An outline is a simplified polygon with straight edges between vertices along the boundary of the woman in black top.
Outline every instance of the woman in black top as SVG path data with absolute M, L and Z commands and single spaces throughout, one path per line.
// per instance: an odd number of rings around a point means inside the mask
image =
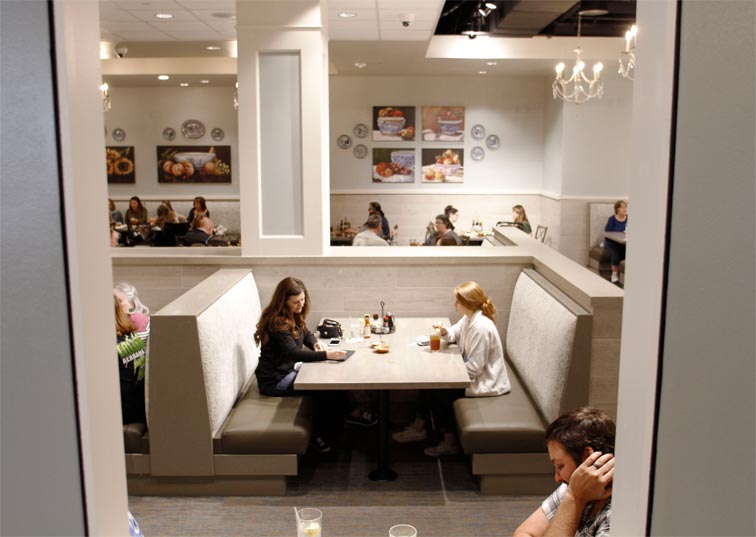
M 210 217 L 205 198 L 201 196 L 196 196 L 193 201 L 193 206 L 188 214 L 187 219 L 188 222 L 193 222 L 195 218 L 200 215 L 204 215 Z
M 302 281 L 288 276 L 277 285 L 270 303 L 263 310 L 254 336 L 256 344 L 261 347 L 261 353 L 255 373 L 259 389 L 262 394 L 272 396 L 286 396 L 295 395 L 293 386 L 301 362 L 310 362 L 327 360 L 343 360 L 347 354 L 342 350 L 326 350 L 313 333 L 307 329 L 306 318 L 309 311 L 309 296 Z M 331 450 L 319 435 L 312 439 L 312 446 L 323 453 Z

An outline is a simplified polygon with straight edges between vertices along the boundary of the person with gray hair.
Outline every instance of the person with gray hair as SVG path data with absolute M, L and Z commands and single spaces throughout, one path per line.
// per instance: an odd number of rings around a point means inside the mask
M 388 242 L 380 236 L 382 221 L 380 214 L 371 214 L 368 218 L 366 224 L 366 228 L 355 236 L 352 245 L 355 246 L 389 246 Z
M 127 282 L 119 282 L 114 286 L 113 291 L 114 296 L 118 301 L 122 310 L 127 316 L 136 329 L 137 333 L 144 341 L 147 345 L 150 329 L 149 308 L 140 301 L 136 287 Z

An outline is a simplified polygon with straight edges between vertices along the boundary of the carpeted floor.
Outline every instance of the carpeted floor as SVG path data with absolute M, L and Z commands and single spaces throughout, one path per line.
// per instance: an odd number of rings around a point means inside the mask
M 332 453 L 324 455 L 308 454 L 300 460 L 300 477 L 290 480 L 286 497 L 223 497 L 187 498 L 129 497 L 130 508 L 146 537 L 173 536 L 246 536 L 257 537 L 296 536 L 293 507 L 318 507 L 323 513 L 323 537 L 386 537 L 390 526 L 400 523 L 409 523 L 417 528 L 419 537 L 500 537 L 508 535 L 540 504 L 542 497 L 484 497 L 479 494 L 464 455 L 436 460 L 423 455 L 421 444 L 392 445 L 393 468 L 400 474 L 395 482 L 371 482 L 366 475 L 374 466 L 376 429 L 368 430 L 347 430 L 338 440 Z

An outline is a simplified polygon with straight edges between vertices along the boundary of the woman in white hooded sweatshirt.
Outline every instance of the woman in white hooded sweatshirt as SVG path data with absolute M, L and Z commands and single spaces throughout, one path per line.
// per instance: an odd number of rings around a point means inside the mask
M 455 301 L 454 306 L 461 319 L 451 327 L 447 328 L 441 323 L 432 325 L 446 342 L 458 344 L 471 381 L 471 386 L 464 391 L 464 397 L 479 397 L 498 396 L 510 392 L 510 384 L 504 359 L 502 343 L 494 322 L 495 306 L 477 283 L 469 281 L 458 285 L 454 291 Z M 433 412 L 436 425 L 444 435 L 444 439 L 436 446 L 425 449 L 425 453 L 430 456 L 451 455 L 459 453 L 459 445 L 453 427 L 453 401 L 462 396 L 461 390 L 445 390 L 429 393 L 429 402 Z M 413 423 L 402 431 L 391 436 L 394 440 L 401 443 L 424 441 L 427 437 L 427 414 L 419 413 Z

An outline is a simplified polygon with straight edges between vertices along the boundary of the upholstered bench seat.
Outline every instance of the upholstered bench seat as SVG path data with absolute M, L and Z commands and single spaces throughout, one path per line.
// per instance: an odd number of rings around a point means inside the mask
M 459 438 L 465 453 L 542 453 L 546 451 L 544 437 L 545 427 L 543 421 L 519 380 L 510 367 L 510 376 L 511 392 L 497 397 L 462 398 L 453 403 L 459 431 Z
M 312 432 L 312 422 L 313 406 L 310 397 L 269 397 L 259 393 L 256 383 L 253 383 L 234 407 L 220 433 L 220 437 L 214 439 L 214 452 L 220 454 L 305 454 Z
M 611 254 L 609 250 L 602 246 L 598 245 L 591 248 L 589 256 L 589 268 L 593 271 L 605 278 L 609 279 L 611 272 Z
M 148 453 L 148 442 L 143 441 L 147 428 L 145 423 L 130 423 L 123 425 L 123 430 L 125 453 Z

